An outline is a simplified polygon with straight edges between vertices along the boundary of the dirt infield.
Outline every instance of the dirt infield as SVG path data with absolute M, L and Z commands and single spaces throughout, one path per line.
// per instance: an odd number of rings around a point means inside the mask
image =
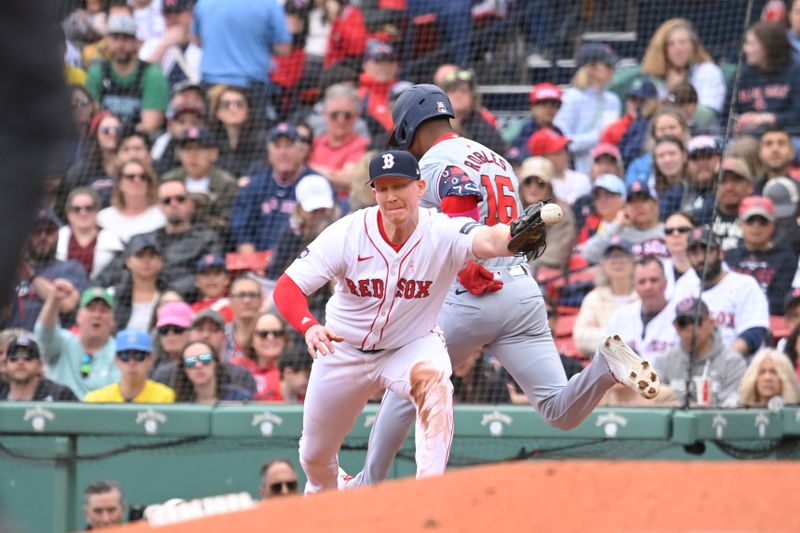
M 613 532 L 800 532 L 800 515 L 791 503 L 800 475 L 800 464 L 784 462 L 645 462 L 572 461 L 517 463 L 455 470 L 442 477 L 420 481 L 405 479 L 370 488 L 269 501 L 254 509 L 153 529 L 146 525 L 129 525 L 124 532 L 155 531 L 161 533 L 299 531 L 364 533 L 455 532 L 501 533 L 514 531 Z

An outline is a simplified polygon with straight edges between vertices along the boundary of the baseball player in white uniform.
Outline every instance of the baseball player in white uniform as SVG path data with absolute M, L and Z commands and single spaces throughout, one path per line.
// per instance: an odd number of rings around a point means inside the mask
M 584 420 L 611 386 L 620 381 L 647 398 L 656 397 L 660 384 L 652 366 L 637 355 L 617 336 L 605 338 L 591 364 L 568 381 L 549 328 L 541 290 L 527 270 L 525 257 L 505 257 L 480 263 L 469 263 L 449 290 L 438 323 L 444 333 L 452 365 L 457 366 L 478 349 L 485 346 L 511 374 L 544 420 L 556 428 L 571 429 Z M 419 157 L 422 176 L 429 184 L 422 201 L 423 206 L 436 207 L 449 216 L 467 216 L 490 227 L 512 221 L 522 212 L 518 181 L 508 161 L 480 143 L 459 136 L 451 128 L 449 119 L 454 117 L 449 99 L 441 89 L 432 85 L 416 85 L 402 92 L 393 109 L 394 128 L 389 141 Z M 370 436 L 365 469 L 347 482 L 347 487 L 374 483 L 385 479 L 394 457 L 407 436 L 414 418 L 414 406 L 405 399 L 389 390 L 384 398 Z
M 642 357 L 650 361 L 665 353 L 674 345 L 679 342 L 679 337 L 674 327 L 675 309 L 666 298 L 665 293 L 667 282 L 662 261 L 654 256 L 645 256 L 637 261 L 634 272 L 635 289 L 640 299 L 618 307 L 610 317 L 606 331 L 617 334 L 635 351 Z
M 302 436 L 300 442 L 300 461 L 307 477 L 306 494 L 337 487 L 338 449 L 370 396 L 383 387 L 411 403 L 417 415 L 416 452 L 418 478 L 439 474 L 445 471 L 453 433 L 451 367 L 442 334 L 435 323 L 452 281 L 467 260 L 510 255 L 510 229 L 504 224 L 487 227 L 468 218 L 451 218 L 432 209 L 421 209 L 418 204 L 425 190 L 415 158 L 406 151 L 388 151 L 373 158 L 368 171 L 378 206 L 358 211 L 328 226 L 289 267 L 274 287 L 274 302 L 286 319 L 304 335 L 310 354 L 315 357 L 305 398 Z M 326 325 L 319 324 L 308 309 L 306 297 L 333 279 L 337 286 L 326 307 Z
M 671 298 L 671 305 L 689 298 L 701 297 L 701 275 L 705 276 L 702 285 L 702 299 L 709 308 L 710 316 L 716 323 L 726 345 L 746 356 L 752 354 L 761 347 L 769 327 L 769 310 L 768 301 L 755 279 L 749 276 L 728 270 L 723 268 L 721 245 L 717 236 L 706 227 L 694 229 L 689 238 L 688 255 L 693 267 L 676 282 Z

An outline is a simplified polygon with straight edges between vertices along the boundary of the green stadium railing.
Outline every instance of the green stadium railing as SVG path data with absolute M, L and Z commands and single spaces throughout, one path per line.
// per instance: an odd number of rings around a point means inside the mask
M 114 479 L 121 484 L 129 505 L 146 505 L 177 497 L 186 499 L 242 491 L 257 496 L 259 466 L 269 458 L 284 456 L 297 465 L 297 444 L 302 425 L 302 406 L 269 404 L 209 406 L 179 405 L 99 405 L 28 403 L 0 404 L 0 515 L 17 524 L 17 531 L 39 533 L 83 529 L 81 490 L 91 479 Z M 521 459 L 592 458 L 623 459 L 719 460 L 742 458 L 781 460 L 800 458 L 800 410 L 792 408 L 774 412 L 763 410 L 693 410 L 610 408 L 597 408 L 579 427 L 567 432 L 551 428 L 528 406 L 457 406 L 455 414 L 456 432 L 449 463 L 454 467 Z M 339 456 L 344 469 L 355 473 L 360 467 L 377 407 L 370 404 L 359 417 Z M 391 470 L 391 478 L 413 473 L 413 430 Z

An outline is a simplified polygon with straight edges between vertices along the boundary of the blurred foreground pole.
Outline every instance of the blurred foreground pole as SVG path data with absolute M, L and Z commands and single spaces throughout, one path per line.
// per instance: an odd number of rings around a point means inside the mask
M 71 113 L 64 78 L 64 65 L 55 25 L 60 22 L 59 3 L 48 0 L 1 0 L 0 5 L 0 109 L 0 309 L 7 304 L 16 278 L 16 272 L 22 246 L 27 236 L 39 199 L 44 178 L 51 165 L 59 156 L 70 127 Z

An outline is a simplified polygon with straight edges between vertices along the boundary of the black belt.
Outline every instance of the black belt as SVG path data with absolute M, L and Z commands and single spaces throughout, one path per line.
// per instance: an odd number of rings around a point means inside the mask
M 378 353 L 384 351 L 384 349 L 367 350 L 363 350 L 358 348 L 355 348 L 359 351 L 366 354 L 371 354 Z

